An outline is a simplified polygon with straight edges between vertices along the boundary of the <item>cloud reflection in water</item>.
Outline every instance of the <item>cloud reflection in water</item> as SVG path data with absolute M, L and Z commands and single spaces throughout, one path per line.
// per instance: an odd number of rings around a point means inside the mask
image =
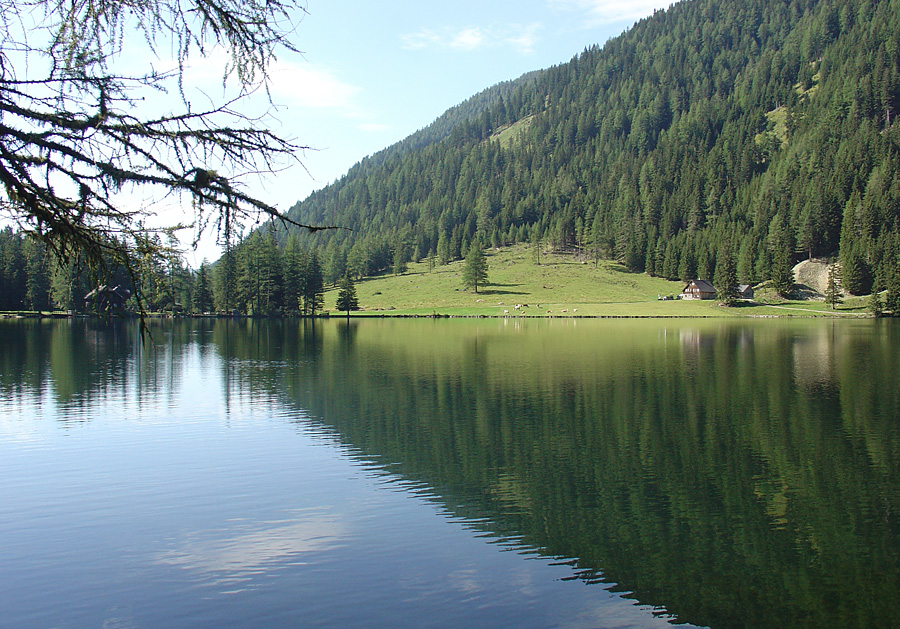
M 258 575 L 290 565 L 303 564 L 299 556 L 330 551 L 340 546 L 346 535 L 346 527 L 336 516 L 315 510 L 296 512 L 291 519 L 253 524 L 241 521 L 231 528 L 194 533 L 186 537 L 178 548 L 162 553 L 158 558 L 158 563 L 181 567 L 198 573 L 214 585 L 243 583 Z

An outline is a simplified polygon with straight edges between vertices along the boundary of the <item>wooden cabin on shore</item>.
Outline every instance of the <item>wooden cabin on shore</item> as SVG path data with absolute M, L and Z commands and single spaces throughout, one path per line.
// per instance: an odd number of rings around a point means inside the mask
M 716 290 L 712 284 L 705 280 L 693 279 L 686 285 L 681 294 L 681 299 L 698 299 L 703 300 L 714 299 L 716 296 Z

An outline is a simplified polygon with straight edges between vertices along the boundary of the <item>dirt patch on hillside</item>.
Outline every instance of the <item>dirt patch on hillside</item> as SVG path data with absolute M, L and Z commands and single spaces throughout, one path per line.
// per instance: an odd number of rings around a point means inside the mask
M 825 293 L 828 283 L 828 272 L 830 265 L 827 258 L 814 258 L 812 259 L 803 261 L 796 265 L 793 269 L 794 278 L 796 283 L 809 288 L 816 292 L 820 298 Z M 816 298 L 810 296 L 806 298 Z

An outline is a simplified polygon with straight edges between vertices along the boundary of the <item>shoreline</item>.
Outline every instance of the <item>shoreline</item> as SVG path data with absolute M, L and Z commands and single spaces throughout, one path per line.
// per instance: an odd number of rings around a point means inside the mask
M 691 313 L 674 313 L 670 314 L 654 313 L 581 313 L 511 314 L 434 312 L 430 313 L 377 311 L 354 311 L 350 313 L 329 311 L 312 316 L 247 315 L 222 313 L 182 314 L 145 313 L 144 319 L 286 320 L 321 319 L 486 319 L 521 320 L 564 319 L 568 320 L 589 319 L 781 319 L 816 318 L 844 319 L 848 318 L 861 319 L 893 318 L 889 316 L 877 317 L 867 312 L 832 312 L 780 305 L 759 304 L 759 307 L 789 309 L 791 314 L 725 312 L 705 314 Z M 106 315 L 102 314 L 24 311 L 0 312 L 0 320 L 49 319 L 137 319 L 141 316 L 136 313 L 114 314 Z

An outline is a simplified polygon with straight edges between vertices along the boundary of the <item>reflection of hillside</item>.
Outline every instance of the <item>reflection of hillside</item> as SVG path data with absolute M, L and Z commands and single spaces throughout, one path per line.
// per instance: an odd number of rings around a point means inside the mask
M 836 401 L 796 392 L 792 346 L 822 343 L 816 330 L 758 327 L 713 324 L 661 336 L 655 325 L 600 325 L 524 331 L 488 325 L 369 322 L 320 326 L 316 333 L 326 349 L 312 356 L 271 356 L 292 366 L 280 371 L 279 392 L 319 418 L 365 457 L 392 463 L 391 470 L 435 489 L 448 508 L 501 535 L 553 556 L 574 558 L 584 578 L 611 581 L 646 604 L 663 606 L 685 621 L 713 625 L 835 624 L 835 613 L 850 624 L 880 624 L 899 610 L 900 563 L 895 555 L 880 557 L 873 549 L 898 547 L 897 530 L 880 515 L 899 509 L 896 462 L 879 475 L 857 453 L 865 438 L 841 430 L 842 410 Z M 846 373 L 829 390 L 842 390 L 858 377 L 884 379 L 885 372 Z M 890 362 L 891 345 L 868 344 L 873 366 Z M 879 404 L 898 410 L 897 392 L 886 381 L 877 394 Z M 898 451 L 897 427 L 880 423 L 886 451 Z M 243 362 L 241 380 L 274 378 Z M 289 332 L 279 347 L 300 347 Z
M 792 345 L 793 371 L 796 384 L 803 387 L 827 386 L 833 381 L 832 364 L 832 356 L 834 349 L 833 327 L 829 325 L 822 325 L 814 332 L 794 341 Z
M 164 398 L 173 392 L 173 383 L 180 380 L 184 355 L 198 330 L 188 322 L 153 322 L 150 336 L 143 339 L 135 322 L 118 320 L 77 319 L 73 320 L 36 320 L 21 322 L 0 322 L 0 392 L 9 387 L 23 387 L 35 395 L 49 395 L 54 403 L 64 409 L 91 408 L 93 400 L 127 396 L 129 392 L 136 391 L 139 398 L 144 397 Z

